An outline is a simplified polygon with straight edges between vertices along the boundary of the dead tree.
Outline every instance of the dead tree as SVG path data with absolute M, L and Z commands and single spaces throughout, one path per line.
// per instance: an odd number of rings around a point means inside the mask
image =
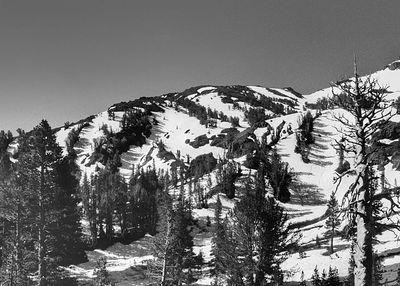
M 332 88 L 333 92 L 332 100 L 334 105 L 346 111 L 334 116 L 345 128 L 337 130 L 343 135 L 345 151 L 354 153 L 355 157 L 354 167 L 337 176 L 337 188 L 342 178 L 350 173 L 355 174 L 354 180 L 344 196 L 343 205 L 356 241 L 354 258 L 355 262 L 354 277 L 356 286 L 372 286 L 374 265 L 373 250 L 373 238 L 376 233 L 386 228 L 398 227 L 396 223 L 384 223 L 383 219 L 389 219 L 399 208 L 397 189 L 387 189 L 377 191 L 376 160 L 372 159 L 382 147 L 372 143 L 372 135 L 381 130 L 384 124 L 388 122 L 393 114 L 390 107 L 391 103 L 385 98 L 388 92 L 387 88 L 381 87 L 376 80 L 369 76 L 360 78 L 357 73 L 356 60 L 354 66 L 354 78 L 334 84 Z M 380 202 L 385 199 L 389 201 L 389 208 L 385 210 Z

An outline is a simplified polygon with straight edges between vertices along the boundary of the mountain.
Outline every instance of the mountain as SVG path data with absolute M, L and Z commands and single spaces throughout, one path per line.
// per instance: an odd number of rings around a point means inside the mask
M 335 180 L 340 162 L 337 147 L 342 135 L 339 131 L 345 127 L 335 119 L 340 114 L 351 120 L 344 111 L 336 108 L 324 108 L 324 100 L 332 96 L 336 89 L 326 88 L 304 96 L 291 88 L 269 88 L 258 86 L 238 86 L 203 86 L 193 87 L 181 92 L 166 94 L 155 97 L 145 97 L 112 105 L 107 110 L 72 124 L 68 124 L 55 130 L 58 144 L 63 148 L 63 153 L 76 152 L 76 161 L 82 174 L 94 175 L 107 166 L 114 165 L 127 182 L 135 170 L 153 168 L 170 172 L 177 166 L 190 172 L 196 168 L 200 172 L 200 183 L 205 187 L 209 208 L 194 206 L 193 213 L 199 225 L 192 233 L 194 237 L 194 252 L 203 254 L 205 264 L 211 261 L 211 232 L 206 223 L 213 215 L 217 194 L 220 193 L 224 216 L 232 209 L 238 198 L 231 199 L 216 190 L 217 172 L 214 164 L 210 171 L 205 171 L 198 166 L 214 160 L 228 164 L 233 162 L 240 166 L 242 178 L 253 173 L 248 155 L 255 152 L 257 142 L 264 140 L 272 145 L 296 177 L 290 186 L 290 197 L 283 196 L 280 203 L 288 213 L 292 229 L 301 234 L 300 244 L 304 253 L 292 252 L 282 264 L 285 274 L 285 281 L 301 281 L 302 271 L 305 279 L 310 279 L 315 267 L 322 271 L 336 266 L 341 277 L 347 276 L 350 256 L 350 241 L 338 235 L 334 239 L 336 253 L 330 254 L 327 248 L 329 244 L 325 223 L 327 219 L 327 201 L 334 190 L 339 203 L 354 179 L 354 175 L 348 174 L 338 186 Z M 133 281 L 144 283 L 143 268 L 146 260 L 151 258 L 149 247 L 150 234 L 128 245 L 117 243 L 105 250 L 90 251 L 90 262 L 68 268 L 71 273 L 84 280 L 92 277 L 93 260 L 103 256 L 108 258 L 111 275 L 118 281 L 117 285 L 127 285 Z M 384 285 L 396 285 L 397 270 L 400 266 L 400 244 L 397 239 L 399 231 L 385 231 L 377 236 L 376 253 L 381 259 Z M 400 115 L 396 114 L 388 123 L 388 131 L 385 138 L 379 138 L 381 143 L 391 147 L 384 167 L 386 186 L 397 186 L 397 181 L 400 177 L 399 167 L 400 149 Z M 389 92 L 388 99 L 394 102 L 400 95 L 400 61 L 396 61 L 371 75 L 383 87 L 387 87 Z M 304 152 L 296 149 L 303 122 L 308 115 L 313 118 L 312 140 Z M 195 285 L 212 285 L 206 265 L 202 277 Z M 344 156 L 350 167 L 354 165 L 354 156 L 348 152 Z M 17 147 L 15 142 L 9 146 L 9 154 L 15 154 Z M 185 180 L 184 191 L 189 195 L 189 183 Z M 343 231 L 347 225 L 344 218 L 339 230 Z M 171 193 L 179 192 L 179 186 L 170 189 Z M 234 183 L 241 185 L 240 179 Z M 393 106 L 393 113 L 397 112 Z

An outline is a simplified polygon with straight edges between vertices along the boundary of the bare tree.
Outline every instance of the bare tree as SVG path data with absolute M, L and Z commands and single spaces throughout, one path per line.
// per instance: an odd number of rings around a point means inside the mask
M 378 133 L 392 116 L 391 104 L 386 97 L 388 89 L 380 86 L 377 81 L 370 76 L 361 78 L 357 73 L 356 61 L 354 61 L 354 78 L 333 84 L 333 104 L 347 112 L 334 116 L 345 128 L 338 130 L 343 135 L 345 151 L 354 153 L 355 157 L 354 167 L 337 176 L 337 188 L 342 178 L 350 173 L 356 174 L 353 182 L 345 194 L 343 200 L 343 205 L 350 222 L 350 228 L 354 230 L 355 240 L 355 260 L 354 281 L 356 286 L 372 286 L 374 265 L 372 240 L 377 231 L 387 228 L 398 227 L 396 223 L 384 223 L 383 219 L 390 219 L 392 215 L 399 208 L 397 189 L 386 188 L 377 192 L 376 160 L 374 159 L 382 147 L 374 144 L 372 135 Z M 384 198 L 389 201 L 389 208 L 383 209 L 381 202 Z

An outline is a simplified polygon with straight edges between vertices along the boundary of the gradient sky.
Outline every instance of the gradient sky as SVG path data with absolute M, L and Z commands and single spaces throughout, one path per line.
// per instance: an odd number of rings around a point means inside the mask
M 358 55 L 360 73 L 366 73 L 377 70 L 400 56 L 400 0 L 376 0 L 261 0 L 257 1 L 229 0 L 156 0 L 108 0 L 34 0 L 0 0 L 0 129 L 14 130 L 19 127 L 29 130 L 43 118 L 47 118 L 53 127 L 61 125 L 66 121 L 74 121 L 104 110 L 113 103 L 130 100 L 142 96 L 152 96 L 175 91 L 181 91 L 194 85 L 209 84 L 223 85 L 232 84 L 253 84 L 275 87 L 291 86 L 302 93 L 308 93 L 327 86 L 330 82 L 351 74 L 353 53 Z

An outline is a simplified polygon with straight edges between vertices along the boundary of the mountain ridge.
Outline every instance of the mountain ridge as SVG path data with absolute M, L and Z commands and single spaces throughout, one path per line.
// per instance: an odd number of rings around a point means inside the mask
M 296 177 L 289 189 L 290 200 L 285 199 L 280 203 L 290 215 L 290 223 L 303 235 L 299 243 L 305 250 L 305 257 L 295 252 L 290 254 L 282 266 L 286 274 L 286 281 L 300 281 L 302 270 L 306 279 L 310 278 L 317 260 L 321 271 L 331 266 L 337 267 L 340 276 L 347 276 L 350 242 L 339 236 L 335 236 L 335 244 L 340 246 L 334 256 L 327 254 L 325 237 L 326 201 L 334 189 L 340 201 L 352 182 L 352 175 L 345 176 L 339 188 L 334 180 L 340 161 L 334 144 L 340 140 L 340 130 L 344 128 L 335 118 L 349 115 L 342 110 L 324 105 L 320 102 L 332 96 L 332 88 L 325 88 L 304 96 L 290 87 L 282 88 L 233 85 L 226 86 L 202 85 L 175 92 L 153 97 L 142 97 L 131 101 L 112 104 L 107 110 L 79 121 L 55 129 L 58 144 L 62 147 L 64 156 L 69 152 L 76 152 L 76 162 L 82 174 L 89 177 L 107 166 L 113 165 L 128 182 L 134 170 L 151 168 L 171 172 L 174 167 L 189 170 L 206 162 L 212 166 L 208 171 L 201 170 L 199 177 L 200 184 L 205 188 L 208 204 L 215 205 L 217 193 L 221 195 L 224 214 L 228 213 L 237 201 L 217 189 L 215 161 L 240 167 L 241 176 L 247 176 L 253 172 L 251 157 L 257 150 L 257 144 L 262 141 L 272 146 Z M 397 274 L 394 269 L 400 265 L 400 245 L 390 233 L 386 232 L 378 237 L 380 242 L 376 248 L 378 255 L 382 256 L 386 279 L 392 280 Z M 392 147 L 393 153 L 389 154 L 384 169 L 388 185 L 397 185 L 398 165 L 397 151 L 400 145 L 400 133 L 393 131 L 400 127 L 400 115 L 396 114 L 391 120 L 387 136 L 381 140 Z M 396 60 L 382 70 L 371 74 L 383 85 L 388 85 L 389 93 L 388 98 L 394 102 L 400 95 L 400 63 Z M 194 252 L 204 254 L 206 265 L 212 258 L 210 233 L 200 231 L 193 234 L 195 241 Z M 313 122 L 312 139 L 305 149 L 298 147 L 299 136 L 306 136 L 304 123 L 307 118 Z M 196 206 L 192 211 L 201 224 L 206 224 L 207 218 L 213 217 L 213 210 Z M 130 273 L 137 263 L 117 255 L 114 262 L 124 264 L 122 271 Z M 83 279 L 88 278 L 89 264 L 73 267 L 73 274 Z M 195 285 L 212 285 L 207 271 Z M 350 167 L 354 164 L 354 155 L 344 154 Z M 183 192 L 190 194 L 188 183 L 182 183 Z M 8 149 L 11 154 L 15 154 L 15 144 Z M 170 193 L 179 193 L 178 187 L 173 187 Z M 323 239 L 322 246 L 317 245 L 317 239 Z M 144 251 L 146 257 L 151 257 L 150 251 Z M 267 186 L 269 192 L 273 192 L 272 186 Z M 241 185 L 240 179 L 233 184 Z M 346 227 L 343 222 L 341 232 Z M 398 112 L 393 105 L 393 112 Z M 138 246 L 133 242 L 132 247 Z

